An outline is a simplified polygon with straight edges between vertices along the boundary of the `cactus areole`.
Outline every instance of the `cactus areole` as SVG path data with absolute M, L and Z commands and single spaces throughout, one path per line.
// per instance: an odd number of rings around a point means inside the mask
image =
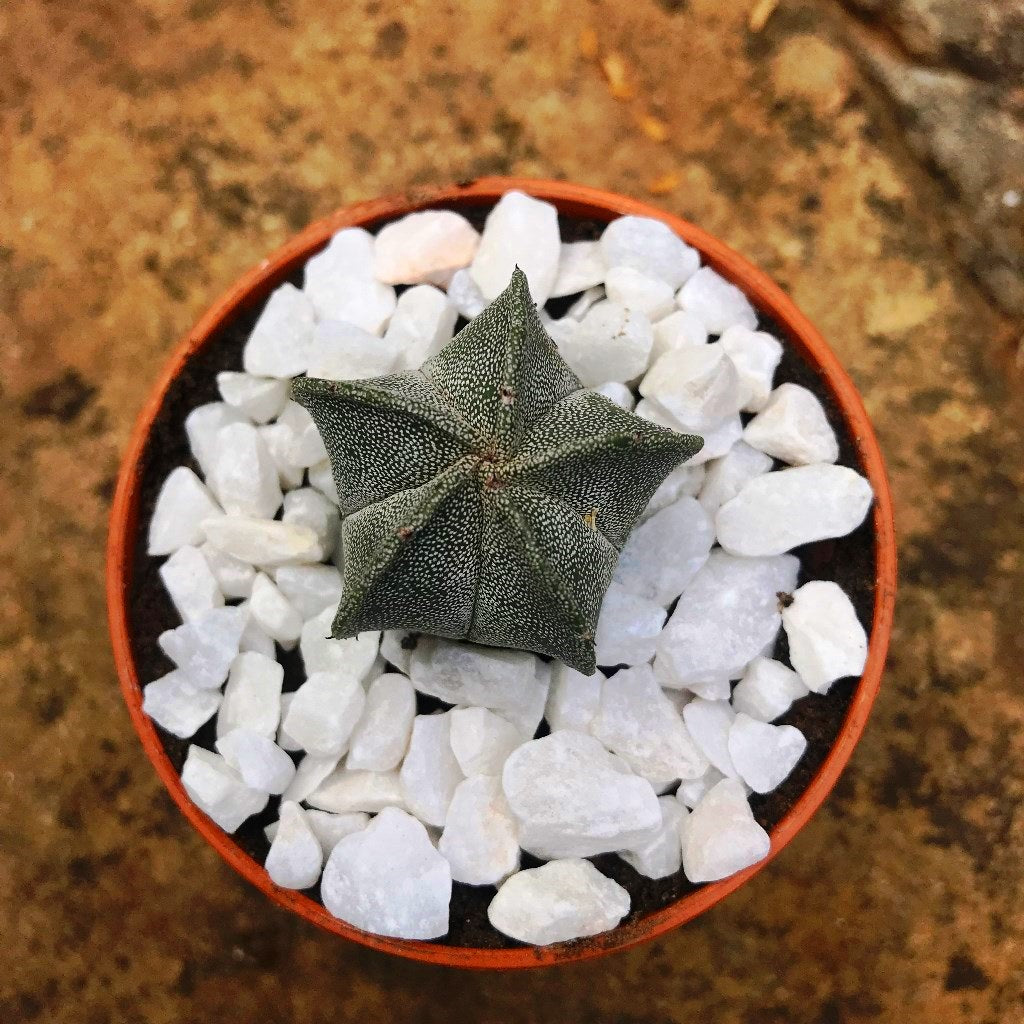
M 367 630 L 400 629 L 549 655 L 588 675 L 595 670 L 595 634 L 600 608 L 622 546 L 659 484 L 679 463 L 701 450 L 703 439 L 658 427 L 582 386 L 543 328 L 523 271 L 516 269 L 507 288 L 420 370 L 352 382 L 301 377 L 293 382 L 293 398 L 309 410 L 329 453 L 343 520 L 344 587 L 331 635 L 342 639 Z

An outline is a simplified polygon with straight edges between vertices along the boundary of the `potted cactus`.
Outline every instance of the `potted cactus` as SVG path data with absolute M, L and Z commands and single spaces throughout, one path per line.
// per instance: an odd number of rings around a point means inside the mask
M 760 869 L 809 818 L 848 760 L 879 682 L 891 618 L 894 571 L 891 512 L 882 461 L 856 392 L 818 335 L 773 284 L 700 230 L 643 205 L 571 185 L 497 180 L 353 207 L 310 229 L 231 291 L 186 340 L 143 413 L 122 472 L 113 510 L 108 581 L 112 631 L 123 690 L 144 746 L 184 813 L 231 864 L 277 901 L 331 931 L 404 956 L 475 967 L 535 966 L 626 947 L 692 918 Z

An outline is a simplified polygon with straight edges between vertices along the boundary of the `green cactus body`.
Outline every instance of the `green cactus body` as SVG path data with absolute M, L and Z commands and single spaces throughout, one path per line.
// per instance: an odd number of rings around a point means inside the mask
M 596 621 L 621 548 L 658 485 L 675 466 L 701 449 L 703 439 L 666 430 L 623 410 L 604 397 L 584 390 L 543 328 L 523 273 L 517 269 L 505 291 L 417 372 L 345 383 L 304 377 L 293 382 L 293 397 L 311 413 L 329 454 L 343 518 L 344 588 L 332 632 L 337 639 L 368 630 L 396 628 L 551 655 L 586 674 L 594 672 Z

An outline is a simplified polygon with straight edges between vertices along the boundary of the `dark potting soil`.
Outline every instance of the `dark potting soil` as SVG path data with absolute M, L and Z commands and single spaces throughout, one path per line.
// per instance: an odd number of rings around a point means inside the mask
M 187 413 L 202 403 L 219 400 L 215 379 L 218 371 L 242 367 L 242 348 L 266 300 L 244 309 L 204 349 L 193 357 L 171 387 L 155 423 L 141 460 L 141 502 L 129 595 L 132 647 L 140 680 L 146 684 L 174 668 L 156 643 L 160 633 L 180 623 L 157 573 L 162 560 L 145 554 L 148 526 L 160 486 L 173 467 L 187 465 L 199 472 L 190 452 L 183 424 Z M 779 722 L 797 726 L 808 739 L 807 751 L 787 780 L 771 794 L 751 796 L 752 811 L 760 824 L 770 832 L 804 792 L 835 742 L 858 681 L 849 678 L 834 684 L 826 696 L 812 695 L 797 702 Z M 800 583 L 813 579 L 836 581 L 850 597 L 862 624 L 870 630 L 874 606 L 875 561 L 871 518 L 846 537 L 812 544 L 796 550 L 801 562 Z M 504 948 L 519 945 L 492 929 L 485 914 L 496 888 L 454 883 L 450 911 L 450 931 L 439 943 L 467 947 Z M 628 889 L 632 905 L 627 922 L 661 909 L 701 887 L 689 883 L 681 871 L 663 880 L 644 878 L 613 853 L 591 858 L 601 871 Z M 818 372 L 787 345 L 775 382 L 795 382 L 812 390 L 823 403 L 839 438 L 840 463 L 863 472 L 853 441 Z M 261 865 L 269 849 L 263 828 L 277 818 L 278 798 L 272 798 L 264 812 L 247 820 L 231 838 Z M 192 742 L 213 750 L 215 719 L 205 724 L 191 740 L 182 740 L 156 727 L 171 761 L 179 772 Z M 604 227 L 600 222 L 559 218 L 564 241 L 595 239 Z M 284 667 L 284 691 L 294 691 L 305 680 L 298 651 L 285 652 L 278 646 L 277 655 Z M 562 316 L 576 297 L 549 301 L 547 309 L 554 316 Z M 418 694 L 418 712 L 427 713 L 445 706 L 438 701 Z M 488 208 L 466 209 L 453 204 L 480 228 Z M 788 664 L 788 646 L 782 630 L 773 656 Z M 786 341 L 779 325 L 762 315 L 761 327 Z M 541 862 L 524 854 L 523 867 L 535 866 Z M 288 280 L 301 287 L 301 269 Z M 319 885 L 307 892 L 319 902 Z

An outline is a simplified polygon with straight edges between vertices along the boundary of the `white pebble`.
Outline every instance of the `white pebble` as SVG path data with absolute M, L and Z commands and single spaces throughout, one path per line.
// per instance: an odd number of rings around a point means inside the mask
M 292 562 L 316 562 L 320 548 L 316 534 L 308 528 L 272 520 L 238 516 L 223 516 L 203 521 L 202 527 L 208 542 L 216 549 L 250 564 L 271 567 Z
M 207 541 L 200 546 L 200 550 L 216 580 L 218 586 L 224 597 L 230 599 L 247 598 L 251 595 L 252 587 L 257 572 L 253 566 L 219 550 Z
M 337 813 L 365 812 L 376 813 L 386 807 L 397 807 L 405 809 L 404 792 L 397 772 L 372 772 L 340 768 L 329 775 L 306 799 L 309 804 L 320 809 Z
M 816 463 L 834 463 L 839 456 L 838 441 L 820 401 L 810 390 L 795 384 L 785 383 L 774 390 L 760 412 L 747 425 L 744 431 L 744 440 L 753 447 L 791 465 L 808 465 Z
M 364 812 L 353 812 L 338 814 L 312 808 L 305 810 L 306 821 L 319 841 L 325 857 L 329 856 L 339 841 L 346 836 L 363 830 L 370 821 L 369 815 Z
M 358 680 L 364 679 L 374 663 L 379 649 L 379 633 L 368 631 L 351 638 L 334 639 L 330 636 L 335 609 L 329 607 L 303 625 L 300 641 L 300 650 L 307 675 L 320 672 L 339 673 L 351 676 Z
M 330 501 L 336 505 L 339 503 L 339 497 L 331 465 L 328 459 L 324 459 L 308 468 L 309 483 L 321 493 Z
M 294 752 L 301 751 L 301 745 L 296 742 L 287 732 L 283 726 L 283 722 L 287 715 L 287 711 L 294 696 L 294 692 L 282 693 L 280 701 L 280 719 L 282 724 L 279 724 L 276 736 L 276 742 L 283 750 Z
M 752 479 L 770 471 L 773 464 L 772 458 L 738 440 L 724 456 L 708 464 L 707 471 L 698 499 L 701 505 L 709 515 L 714 515 L 720 506 L 734 497 Z
M 632 267 L 626 266 L 617 266 L 608 270 L 605 279 L 606 297 L 628 309 L 640 311 L 651 321 L 657 321 L 669 315 L 675 307 L 673 287 L 664 281 L 651 277 Z
M 551 295 L 557 274 L 561 248 L 556 208 L 549 203 L 536 199 L 518 191 L 510 191 L 505 193 L 488 215 L 478 249 L 470 268 L 470 273 L 487 301 L 492 302 L 509 284 L 514 270 L 517 265 L 527 277 L 532 297 L 539 306 L 543 306 Z
M 307 295 L 289 283 L 284 283 L 272 294 L 256 323 L 243 351 L 243 364 L 246 372 L 255 376 L 279 378 L 290 378 L 305 372 L 315 319 L 313 305 Z
M 649 780 L 697 779 L 707 770 L 708 762 L 695 744 L 682 718 L 659 686 L 650 665 L 642 665 L 621 670 L 602 684 L 599 710 L 591 725 L 591 733 L 614 753 L 618 755 L 638 774 Z
M 335 772 L 340 759 L 338 755 L 327 757 L 321 757 L 308 753 L 299 763 L 294 778 L 282 795 L 282 799 L 300 802 L 310 799 Z M 292 698 L 295 694 L 288 694 L 286 698 Z M 302 749 L 297 744 L 295 749 Z
M 143 687 L 143 710 L 163 729 L 182 739 L 192 736 L 217 710 L 221 702 L 221 693 L 216 689 L 206 689 L 194 686 L 181 670 L 176 669 Z
M 617 405 L 628 412 L 633 410 L 636 401 L 632 392 L 626 385 L 616 381 L 608 381 L 591 390 L 604 396 Z
M 499 775 L 506 759 L 524 740 L 518 729 L 507 720 L 486 708 L 469 707 L 454 709 L 450 714 L 450 739 L 452 751 L 462 772 L 467 778 L 476 775 Z
M 516 940 L 538 946 L 567 941 L 601 933 L 613 929 L 630 910 L 630 897 L 625 889 L 599 872 L 590 861 L 572 858 L 552 861 L 539 867 L 518 872 L 502 884 L 488 908 L 488 919 L 498 931 Z
M 396 309 L 385 336 L 385 340 L 399 352 L 397 363 L 398 370 L 418 370 L 422 364 L 435 355 L 451 340 L 458 313 L 457 309 L 444 292 L 430 285 L 417 285 L 407 290 L 399 297 Z
M 450 863 L 453 880 L 472 885 L 495 885 L 518 869 L 520 852 L 517 836 L 517 826 L 502 790 L 500 778 L 492 775 L 477 775 L 460 782 L 454 792 L 448 808 L 443 832 L 438 843 L 438 850 Z
M 217 721 L 217 736 L 221 737 L 236 729 L 245 728 L 270 738 L 275 736 L 280 719 L 280 702 L 284 668 L 274 659 L 255 652 L 242 652 L 237 655 L 232 663 Z
M 696 272 L 699 265 L 699 253 L 681 240 L 663 222 L 650 218 L 635 216 L 622 216 L 610 222 L 602 234 L 600 243 L 606 267 L 631 267 L 651 277 L 664 281 L 675 290 Z
M 445 824 L 447 810 L 455 789 L 464 776 L 452 750 L 450 740 L 451 712 L 436 715 L 421 715 L 414 718 L 409 747 L 400 771 L 400 778 L 406 805 L 410 811 L 425 824 L 440 826 Z
M 699 778 L 694 780 L 682 780 L 676 792 L 676 799 L 684 807 L 691 810 L 696 807 L 705 794 L 726 777 L 715 768 L 709 766 L 707 772 Z
M 237 409 L 255 423 L 262 424 L 274 419 L 281 411 L 287 398 L 287 382 L 282 379 L 254 376 L 248 373 L 229 371 L 222 371 L 217 374 L 218 389 L 225 403 Z
M 249 607 L 252 618 L 263 631 L 286 650 L 292 650 L 298 641 L 303 625 L 302 617 L 270 578 L 261 572 L 255 578 Z
M 549 297 L 553 298 L 567 296 L 582 292 L 599 285 L 604 281 L 605 265 L 599 242 L 593 241 L 579 241 L 561 244 L 556 278 Z
M 595 304 L 606 298 L 605 289 L 601 286 L 595 286 L 588 289 L 581 294 L 569 308 L 565 317 L 580 321 Z
M 744 396 L 743 407 L 746 411 L 756 412 L 763 408 L 772 390 L 774 375 L 782 356 L 783 350 L 781 343 L 771 335 L 765 332 L 753 331 L 738 325 L 725 330 L 719 340 L 737 368 Z
M 352 734 L 346 764 L 347 769 L 388 771 L 398 767 L 407 751 L 415 714 L 415 692 L 408 678 L 398 673 L 386 673 L 375 679 L 368 688 L 364 710 Z
M 287 753 L 264 735 L 249 728 L 235 728 L 216 740 L 216 748 L 230 766 L 236 770 L 248 787 L 272 794 L 282 794 L 295 777 L 296 767 Z
M 275 571 L 275 581 L 281 592 L 304 620 L 312 619 L 327 609 L 336 610 L 342 596 L 342 581 L 340 571 L 332 565 L 283 565 Z
M 691 467 L 705 464 L 715 459 L 725 456 L 742 436 L 742 421 L 739 415 L 735 415 L 697 431 L 703 439 L 704 443 L 700 451 L 688 460 L 686 464 Z M 684 432 L 688 432 L 684 427 Z
M 720 335 L 731 327 L 738 325 L 753 330 L 757 327 L 757 316 L 749 301 L 742 291 L 707 266 L 696 271 L 683 286 L 676 297 L 681 309 L 691 312 L 702 320 L 710 333 Z
M 689 461 L 675 468 L 662 482 L 648 503 L 642 518 L 646 519 L 684 497 L 695 497 L 701 490 L 706 473 L 704 465 L 691 465 Z
M 245 820 L 263 810 L 269 799 L 267 794 L 246 786 L 239 775 L 229 766 L 221 755 L 192 744 L 188 751 L 181 775 L 182 784 L 191 800 L 221 828 L 227 833 L 234 833 Z
M 623 849 L 642 842 L 654 835 L 661 825 L 661 811 L 651 783 L 633 773 L 622 759 L 608 752 L 598 740 L 586 734 L 565 730 L 522 744 L 506 761 L 502 775 L 503 789 L 510 806 L 520 825 L 520 846 L 542 859 L 572 856 L 586 856 Z
M 552 732 L 566 729 L 589 733 L 592 722 L 599 711 L 602 687 L 605 677 L 598 671 L 588 677 L 558 661 L 553 665 L 552 678 L 545 715 Z
M 755 478 L 746 484 L 737 495 L 718 510 L 715 520 L 716 534 L 723 548 L 736 555 L 756 556 L 777 554 L 813 541 L 847 535 L 862 523 L 871 505 L 873 494 L 869 482 L 853 470 L 843 466 L 821 464 L 775 471 Z
M 247 620 L 247 612 L 233 607 L 211 609 L 195 620 L 160 634 L 158 644 L 163 651 L 185 675 L 189 682 L 200 688 L 219 688 L 226 678 L 232 662 L 238 652 L 240 639 Z
M 729 754 L 739 776 L 755 793 L 768 793 L 778 787 L 790 774 L 802 756 L 807 746 L 807 740 L 797 728 L 787 725 L 777 726 L 758 721 L 741 712 L 736 715 L 729 732 L 728 743 Z
M 709 427 L 738 412 L 742 403 L 742 393 L 736 367 L 719 343 L 680 348 L 662 355 L 640 383 L 640 394 L 653 402 L 677 421 L 696 431 Z
M 409 675 L 413 652 L 416 646 L 417 634 L 402 630 L 387 630 L 382 633 L 380 643 L 380 655 L 395 668 L 404 674 Z
M 456 308 L 459 314 L 467 320 L 471 320 L 481 313 L 487 304 L 483 295 L 468 269 L 456 271 L 447 288 L 447 294 L 450 301 Z
M 752 661 L 740 681 L 732 690 L 732 704 L 735 710 L 763 722 L 771 722 L 786 713 L 794 702 L 806 696 L 809 690 L 798 674 L 778 661 L 765 657 L 758 657 Z
M 340 519 L 337 505 L 329 501 L 315 488 L 307 487 L 291 491 L 284 496 L 282 522 L 306 526 L 313 530 L 316 535 L 325 560 L 330 558 L 337 542 L 340 530 Z
M 285 491 L 301 486 L 303 480 L 304 468 L 294 463 L 294 433 L 286 423 L 272 423 L 256 428 L 277 470 L 280 488 Z
M 449 282 L 456 271 L 469 265 L 475 255 L 479 242 L 479 234 L 464 216 L 449 210 L 427 210 L 412 213 L 381 228 L 376 237 L 374 251 L 374 273 L 378 280 L 388 284 L 410 284 L 427 283 L 443 286 Z
M 571 320 L 566 322 L 568 329 L 561 337 L 555 339 L 561 354 L 586 387 L 596 387 L 609 381 L 629 381 L 643 374 L 647 366 L 653 341 L 653 333 L 650 322 L 642 312 L 629 310 L 617 303 L 605 300 L 595 304 L 574 328 Z
M 631 533 L 620 554 L 614 576 L 616 582 L 632 593 L 661 605 L 667 605 L 678 597 L 707 560 L 715 538 L 711 520 L 700 504 L 693 498 L 682 498 L 647 519 Z
M 708 332 L 702 320 L 693 314 L 682 310 L 677 310 L 653 323 L 654 340 L 651 353 L 651 365 L 666 353 L 688 347 L 702 346 L 708 342 Z
M 156 556 L 171 554 L 181 548 L 190 545 L 199 545 L 204 535 L 201 525 L 204 520 L 221 514 L 222 510 L 210 491 L 191 469 L 181 466 L 173 470 L 165 480 L 158 494 L 150 522 L 148 540 L 148 554 Z
M 270 878 L 276 885 L 290 889 L 306 889 L 312 887 L 319 880 L 323 861 L 323 853 L 321 845 L 306 819 L 305 811 L 296 803 L 291 801 L 282 801 L 278 827 L 264 864 Z
M 306 263 L 304 273 L 304 287 L 306 291 L 329 288 L 331 281 L 338 276 L 361 277 L 369 282 L 373 276 L 374 248 L 374 236 L 363 227 L 352 227 L 342 229 L 335 233 L 324 248 Z
M 288 445 L 288 458 L 291 464 L 304 468 L 317 464 L 328 456 L 321 437 L 308 411 L 296 402 L 289 400 L 278 419 L 277 423 L 288 427 L 292 435 Z
M 356 325 L 342 320 L 322 320 L 317 324 L 311 341 L 308 362 L 308 373 L 310 377 L 332 380 L 359 380 L 386 374 L 392 371 L 402 353 L 400 344 L 394 339 L 383 338 Z
M 684 706 L 682 714 L 690 735 L 712 766 L 725 776 L 736 777 L 738 773 L 731 759 L 728 742 L 730 730 L 736 716 L 728 700 L 710 700 L 698 698 Z
M 242 413 L 223 402 L 214 402 L 197 407 L 188 414 L 185 420 L 185 428 L 191 452 L 205 478 L 209 482 L 218 445 L 217 439 L 221 428 L 234 423 L 249 423 Z
M 598 665 L 611 667 L 620 664 L 634 665 L 649 661 L 654 654 L 667 612 L 661 605 L 635 594 L 613 581 L 607 591 L 601 609 L 596 630 L 596 654 Z
M 177 549 L 159 569 L 159 575 L 172 602 L 183 622 L 192 622 L 210 610 L 224 605 L 224 599 L 214 575 L 200 550 L 192 546 L 185 546 Z
M 659 804 L 662 810 L 662 826 L 657 835 L 633 849 L 620 851 L 620 857 L 644 877 L 655 879 L 663 878 L 673 874 L 680 869 L 682 857 L 681 843 L 683 826 L 689 812 L 675 797 L 664 796 L 659 798 Z
M 807 687 L 815 693 L 826 693 L 833 682 L 841 678 L 860 675 L 863 671 L 867 656 L 867 637 L 850 599 L 836 583 L 828 581 L 811 581 L 794 591 L 792 604 L 783 609 L 782 617 L 789 643 L 791 664 Z
M 777 635 L 781 622 L 778 593 L 791 591 L 796 583 L 800 562 L 792 555 L 782 555 L 772 558 L 741 558 L 715 550 L 684 592 L 658 642 L 657 665 L 663 685 L 692 688 L 694 684 L 739 678 L 751 660 L 761 654 Z
M 209 479 L 212 490 L 229 516 L 249 516 L 272 519 L 281 505 L 282 498 L 277 467 L 270 454 L 262 437 L 255 427 L 247 424 L 229 424 L 221 429 L 217 435 L 212 469 Z
M 706 794 L 688 818 L 683 831 L 683 868 L 687 879 L 694 883 L 714 881 L 731 875 L 764 859 L 770 851 L 770 837 L 754 818 L 749 806 L 743 784 L 735 779 L 723 779 Z
M 432 939 L 447 933 L 452 879 L 448 863 L 435 849 L 423 825 L 401 810 L 389 808 L 381 812 L 364 830 L 342 838 L 330 855 L 323 873 L 321 890 L 324 906 L 335 916 L 371 933 L 407 939 Z
M 316 671 L 299 687 L 290 703 L 284 725 L 289 735 L 308 752 L 323 757 L 339 755 L 346 750 L 351 733 L 363 710 L 365 694 L 358 680 L 351 676 Z

